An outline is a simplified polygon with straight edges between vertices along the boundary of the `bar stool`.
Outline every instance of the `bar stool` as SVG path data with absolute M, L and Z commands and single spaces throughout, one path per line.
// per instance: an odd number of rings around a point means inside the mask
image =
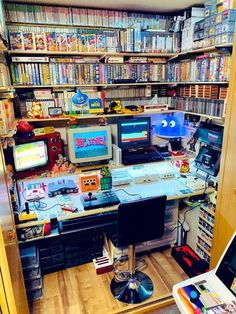
M 157 196 L 159 197 L 154 197 L 142 199 L 120 204 L 118 208 L 117 231 L 117 246 L 128 246 L 128 274 L 125 279 L 121 281 L 114 277 L 111 282 L 110 288 L 112 293 L 116 299 L 122 302 L 130 304 L 139 303 L 149 298 L 153 292 L 153 284 L 149 276 L 142 272 L 135 270 L 135 244 L 163 237 L 164 231 L 164 226 L 166 202 L 167 196 Z

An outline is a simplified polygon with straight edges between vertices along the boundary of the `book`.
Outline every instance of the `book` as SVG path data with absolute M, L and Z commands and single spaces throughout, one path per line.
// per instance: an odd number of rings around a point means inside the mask
M 66 52 L 67 50 L 67 37 L 66 33 L 56 33 L 56 49 L 57 51 Z
M 85 52 L 86 50 L 86 38 L 84 34 L 77 34 L 77 50 L 80 52 Z
M 10 45 L 12 50 L 24 50 L 23 40 L 23 36 L 21 31 L 15 31 L 13 32 L 9 32 L 10 41 Z
M 90 99 L 89 100 L 89 113 L 103 113 L 104 111 L 103 105 L 102 103 L 102 99 L 100 98 L 92 98 Z
M 36 51 L 46 51 L 47 49 L 47 45 L 46 36 L 44 32 L 40 33 L 36 33 L 35 36 L 35 47 Z
M 56 51 L 56 34 L 53 32 L 47 32 L 46 34 L 47 46 L 47 50 L 50 51 Z
M 96 50 L 100 52 L 105 52 L 106 50 L 106 38 L 105 34 L 97 34 L 96 37 Z
M 95 34 L 89 34 L 87 35 L 86 36 L 86 41 L 87 51 L 90 52 L 95 52 L 96 50 L 96 39 Z
M 77 43 L 76 34 L 74 33 L 68 33 L 66 34 L 67 38 L 67 51 L 77 51 Z
M 34 33 L 32 32 L 23 32 L 23 38 L 24 50 L 26 51 L 30 51 L 35 50 L 35 48 Z

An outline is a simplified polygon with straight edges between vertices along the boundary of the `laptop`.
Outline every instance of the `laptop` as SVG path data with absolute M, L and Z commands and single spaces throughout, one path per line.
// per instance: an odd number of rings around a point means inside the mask
M 186 280 L 173 286 L 173 295 L 176 303 L 181 313 L 185 314 L 194 313 L 192 314 L 199 313 L 197 314 L 205 313 L 209 314 L 222 313 L 232 313 L 236 314 L 236 231 L 229 242 L 216 267 L 216 268 L 208 272 Z
M 122 162 L 124 165 L 139 164 L 139 163 L 152 162 L 160 161 L 164 159 L 157 150 L 151 143 L 151 121 L 150 117 L 131 117 L 133 118 L 119 119 L 118 122 L 118 145 L 122 152 Z

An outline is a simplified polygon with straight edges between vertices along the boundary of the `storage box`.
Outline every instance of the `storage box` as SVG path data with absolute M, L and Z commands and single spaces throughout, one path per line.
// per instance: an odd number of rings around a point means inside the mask
M 233 42 L 234 34 L 235 33 L 223 33 L 225 34 L 221 34 L 221 43 L 223 44 L 227 43 L 231 43 Z
M 226 32 L 230 33 L 234 33 L 235 27 L 235 21 L 231 21 L 233 22 L 222 23 L 222 26 L 221 33 L 228 33 Z
M 191 48 L 195 49 L 198 49 L 203 47 L 203 38 L 202 40 L 194 41 L 193 43 L 193 47 Z
M 36 279 L 25 280 L 25 286 L 26 290 L 33 290 L 42 288 L 42 278 L 34 278 Z
M 222 14 L 222 24 L 226 22 L 226 21 L 230 22 L 231 21 L 235 21 L 236 17 L 236 10 L 226 10 L 228 11 L 224 11 L 220 14 Z
M 214 26 L 216 21 L 216 14 L 214 14 L 210 16 L 209 19 L 210 26 Z
M 27 291 L 27 297 L 29 302 L 34 302 L 34 301 L 42 299 L 43 295 L 43 289 L 41 288 L 39 289 L 38 289 Z
M 38 250 L 36 246 L 29 246 L 31 247 L 22 248 L 20 251 L 21 262 L 22 264 L 23 270 L 27 269 L 28 268 L 32 268 L 39 267 L 38 252 Z
M 201 30 L 194 33 L 194 40 L 199 40 L 204 38 L 204 32 L 205 31 Z
M 208 38 L 209 36 L 210 27 L 205 27 L 204 30 L 204 38 Z
M 216 15 L 216 19 L 215 24 L 218 24 L 222 23 L 222 13 L 219 13 Z
M 33 268 L 28 268 L 24 270 L 23 271 L 24 278 L 25 280 L 29 280 L 39 278 L 41 277 L 41 272 L 40 267 L 31 267 Z
M 204 23 L 204 29 L 210 27 L 211 23 L 210 25 L 210 17 L 206 17 L 208 18 L 205 18 Z
M 201 259 L 188 245 L 183 245 L 185 246 L 179 246 L 172 248 L 171 254 L 173 257 L 182 268 L 189 277 L 193 277 L 203 273 L 209 270 L 209 265 L 206 261 Z
M 220 45 L 221 43 L 221 34 L 217 35 L 215 37 L 215 45 Z
M 222 33 L 222 24 L 220 23 L 221 24 L 216 24 L 215 29 L 215 35 L 218 35 Z
M 196 31 L 203 30 L 204 26 L 204 20 L 205 19 L 201 20 L 195 23 L 194 26 L 194 31 Z

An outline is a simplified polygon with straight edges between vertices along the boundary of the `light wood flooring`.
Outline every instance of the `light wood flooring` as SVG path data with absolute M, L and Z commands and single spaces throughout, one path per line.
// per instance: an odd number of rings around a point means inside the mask
M 153 313 L 157 309 L 163 306 L 168 306 L 174 302 L 171 293 L 173 285 L 187 278 L 187 276 L 171 256 L 170 249 L 160 252 L 154 252 L 144 256 L 148 266 L 143 271 L 150 276 L 154 284 L 154 291 L 153 296 L 141 304 L 129 305 L 117 301 L 110 292 L 110 283 L 113 276 L 112 272 L 101 275 L 97 275 L 94 268 L 93 263 L 89 263 L 44 276 L 43 294 L 44 298 L 33 303 L 32 310 L 32 314 L 99 314 L 138 313 Z M 160 312 L 165 313 L 164 307 Z

